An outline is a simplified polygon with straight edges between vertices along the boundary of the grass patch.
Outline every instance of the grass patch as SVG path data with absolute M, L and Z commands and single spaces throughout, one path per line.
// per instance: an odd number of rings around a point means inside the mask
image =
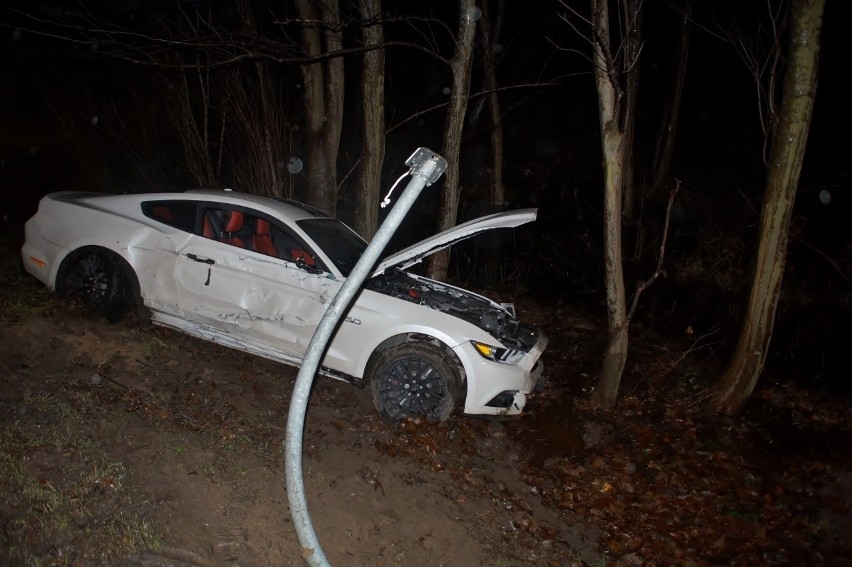
M 32 277 L 20 273 L 16 271 L 5 272 L 0 275 L 0 322 L 16 321 L 28 317 L 47 317 L 55 312 L 60 303 L 56 295 Z
M 119 542 L 122 549 L 128 554 L 141 549 L 156 550 L 160 548 L 162 544 L 160 535 L 154 528 L 150 522 L 135 517 L 123 520 L 113 531 L 115 540 Z
M 95 405 L 90 395 L 77 392 L 63 398 L 66 392 L 26 395 L 20 419 L 7 425 L 0 436 L 0 525 L 5 527 L 0 533 L 0 565 L 42 565 L 121 564 L 122 559 L 140 550 L 159 548 L 160 536 L 149 521 L 137 514 L 124 482 L 129 473 L 124 463 L 95 450 L 97 437 L 88 430 L 90 421 L 86 414 Z

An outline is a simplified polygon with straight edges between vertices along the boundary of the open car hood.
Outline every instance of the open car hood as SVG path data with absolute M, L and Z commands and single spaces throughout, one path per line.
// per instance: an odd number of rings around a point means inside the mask
M 386 258 L 379 263 L 371 276 L 375 277 L 390 268 L 405 269 L 421 261 L 424 257 L 464 240 L 493 229 L 500 228 L 513 228 L 534 221 L 537 215 L 537 209 L 531 208 L 503 212 L 481 217 L 464 223 L 421 241 L 398 252 Z

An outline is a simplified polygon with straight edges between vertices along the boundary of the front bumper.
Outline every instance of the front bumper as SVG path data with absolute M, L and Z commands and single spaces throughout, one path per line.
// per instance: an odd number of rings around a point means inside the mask
M 539 360 L 548 342 L 547 337 L 541 332 L 537 342 L 517 364 L 507 364 L 488 360 L 479 355 L 470 343 L 461 344 L 454 349 L 464 365 L 467 377 L 467 392 L 463 410 L 465 414 L 484 416 L 519 416 L 523 411 L 530 393 L 534 391 L 540 391 L 544 385 L 543 363 Z

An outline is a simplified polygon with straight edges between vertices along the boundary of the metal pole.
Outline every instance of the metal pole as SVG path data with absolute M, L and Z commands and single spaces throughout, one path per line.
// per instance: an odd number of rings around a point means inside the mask
M 330 303 L 309 344 L 296 380 L 289 409 L 285 442 L 285 463 L 287 492 L 291 515 L 302 550 L 302 556 L 310 566 L 330 566 L 320 545 L 307 508 L 302 467 L 302 448 L 304 425 L 308 399 L 315 375 L 328 344 L 340 319 L 348 310 L 350 303 L 373 268 L 382 252 L 423 188 L 435 182 L 446 168 L 446 160 L 426 148 L 419 148 L 405 163 L 410 166 L 411 180 L 342 286 Z

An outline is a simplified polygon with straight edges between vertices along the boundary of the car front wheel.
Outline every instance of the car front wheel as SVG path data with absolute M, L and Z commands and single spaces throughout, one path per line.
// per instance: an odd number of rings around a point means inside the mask
M 457 405 L 460 391 L 460 381 L 458 369 L 447 353 L 436 345 L 425 342 L 407 342 L 389 348 L 378 355 L 368 369 L 368 373 L 374 406 L 383 416 L 392 421 L 398 421 L 408 417 L 421 417 L 431 421 L 443 422 L 449 417 Z
M 102 315 L 111 323 L 117 322 L 123 318 L 131 303 L 132 294 L 128 280 L 120 264 L 120 260 L 102 252 L 88 250 L 75 259 L 68 269 L 61 290 L 62 296 L 80 298 L 87 309 Z

